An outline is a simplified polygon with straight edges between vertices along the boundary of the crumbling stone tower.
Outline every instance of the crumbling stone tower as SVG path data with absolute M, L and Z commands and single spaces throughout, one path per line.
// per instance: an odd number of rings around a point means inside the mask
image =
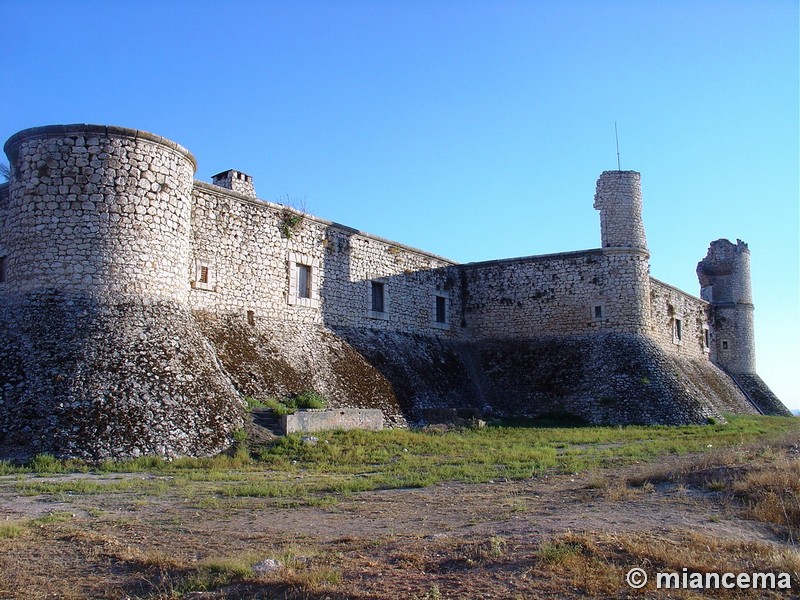
M 750 264 L 750 254 L 747 244 L 740 240 L 734 244 L 725 238 L 711 242 L 707 255 L 698 265 L 696 270 L 701 288 L 701 298 L 711 303 L 713 311 L 713 322 L 711 346 L 711 360 L 729 373 L 749 399 L 763 412 L 769 414 L 789 414 L 785 408 L 756 373 L 754 331 L 754 308 L 751 289 Z
M 701 297 L 712 304 L 714 308 L 714 337 L 712 345 L 712 360 L 733 374 L 755 373 L 755 356 L 753 316 L 754 308 L 752 298 L 750 276 L 750 254 L 747 244 L 738 239 L 736 245 L 725 239 L 721 239 L 711 243 L 706 257 L 698 264 L 697 273 L 701 288 Z
M 609 288 L 614 290 L 615 298 L 611 299 L 617 310 L 625 313 L 620 321 L 625 324 L 624 332 L 645 334 L 649 332 L 650 322 L 649 297 L 650 292 L 649 269 L 649 256 L 642 217 L 642 201 L 640 173 L 633 171 L 604 171 L 598 179 L 594 201 L 594 208 L 600 211 L 602 249 L 610 256 L 613 263 L 608 273 L 616 282 Z

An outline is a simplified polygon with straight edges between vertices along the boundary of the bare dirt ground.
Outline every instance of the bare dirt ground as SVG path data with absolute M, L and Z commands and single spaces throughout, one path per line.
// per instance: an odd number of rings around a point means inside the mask
M 359 598 L 680 598 L 717 597 L 717 592 L 631 590 L 623 577 L 632 566 L 654 569 L 671 555 L 678 566 L 684 553 L 688 568 L 737 568 L 743 570 L 774 567 L 776 555 L 790 565 L 800 564 L 795 546 L 778 527 L 748 519 L 746 507 L 720 485 L 718 490 L 678 482 L 630 485 L 656 470 L 678 469 L 693 457 L 670 458 L 657 465 L 636 465 L 573 475 L 476 484 L 441 484 L 429 488 L 361 492 L 322 506 L 294 505 L 268 498 L 220 498 L 213 501 L 183 498 L 169 490 L 156 496 L 139 492 L 29 496 L 18 493 L 20 481 L 61 481 L 72 478 L 114 482 L 122 478 L 160 478 L 149 475 L 0 476 L 0 523 L 26 523 L 21 532 L 0 539 L 0 598 Z M 206 565 L 205 578 L 226 572 L 229 578 L 213 592 L 196 592 L 198 565 Z M 721 593 L 720 597 L 798 597 L 798 574 L 794 572 L 793 591 Z M 276 560 L 263 572 L 229 576 L 243 560 L 251 566 L 269 558 Z

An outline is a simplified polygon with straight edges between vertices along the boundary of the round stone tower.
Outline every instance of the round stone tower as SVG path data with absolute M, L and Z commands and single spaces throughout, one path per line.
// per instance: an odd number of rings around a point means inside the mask
M 647 334 L 650 327 L 650 299 L 649 256 L 642 217 L 642 200 L 640 173 L 633 171 L 605 171 L 598 178 L 593 207 L 600 211 L 602 247 L 606 262 L 607 282 L 604 301 L 609 303 L 609 315 L 613 315 L 616 330 L 620 332 Z
M 196 164 L 191 154 L 176 143 L 148 133 L 132 129 L 93 125 L 66 125 L 25 129 L 9 139 L 4 148 L 13 166 L 6 229 L 6 294 L 23 294 L 51 289 L 118 303 L 133 298 L 146 302 L 168 300 L 184 304 L 189 294 L 185 279 L 189 269 L 191 191 Z
M 633 171 L 604 171 L 598 180 L 594 201 L 594 208 L 600 211 L 602 248 L 636 248 L 648 250 L 642 218 L 642 201 L 640 173 Z
M 726 239 L 721 239 L 711 243 L 706 257 L 698 264 L 697 273 L 701 287 L 701 297 L 712 304 L 714 313 L 713 329 L 712 360 L 733 374 L 752 374 L 756 373 L 753 316 L 754 308 L 752 300 L 750 272 L 750 254 L 747 244 L 738 239 L 736 245 Z
M 0 209 L 0 251 L 3 255 L 0 283 L 0 457 L 22 457 L 44 452 L 93 459 L 214 454 L 231 445 L 231 432 L 242 426 L 242 403 L 199 329 L 188 304 L 194 157 L 180 145 L 147 132 L 119 127 L 80 124 L 31 128 L 13 135 L 3 147 L 10 160 L 11 178 Z

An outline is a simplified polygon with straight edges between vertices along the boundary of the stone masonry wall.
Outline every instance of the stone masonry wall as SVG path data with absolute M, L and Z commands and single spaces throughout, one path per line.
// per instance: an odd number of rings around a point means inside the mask
M 8 140 L 5 149 L 13 164 L 5 239 L 8 254 L 6 294 L 54 288 L 118 302 L 125 298 L 184 301 L 187 295 L 185 271 L 188 258 L 190 194 L 195 163 L 188 151 L 171 141 L 136 130 L 90 125 L 46 127 L 23 131 Z
M 267 202 L 250 200 L 238 194 L 199 182 L 195 186 L 192 214 L 192 258 L 189 276 L 191 283 L 190 303 L 194 309 L 226 314 L 238 314 L 244 319 L 344 327 L 363 326 L 375 329 L 419 333 L 434 336 L 450 336 L 458 334 L 452 324 L 460 322 L 457 285 L 458 279 L 452 263 L 441 258 L 396 244 Z M 371 312 L 371 281 L 382 282 L 384 291 L 384 312 Z M 299 294 L 298 265 L 310 267 L 310 288 L 307 299 Z M 436 295 L 446 297 L 448 323 L 435 323 Z
M 647 256 L 644 252 L 603 249 L 463 265 L 462 291 L 466 326 L 473 339 L 559 335 L 574 335 L 605 332 L 630 333 L 644 333 L 648 325 L 646 306 L 647 296 Z
M 664 351 L 700 360 L 709 360 L 711 335 L 710 325 L 711 313 L 711 306 L 706 302 L 651 277 L 650 283 L 651 326 L 650 337 L 656 340 Z
M 9 195 L 9 183 L 0 184 L 0 257 L 6 257 L 7 251 L 5 242 L 6 230 L 6 225 L 8 213 Z

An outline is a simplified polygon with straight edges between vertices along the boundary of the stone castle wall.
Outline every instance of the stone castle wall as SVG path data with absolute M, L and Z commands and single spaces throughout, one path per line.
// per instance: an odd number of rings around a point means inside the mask
M 523 338 L 558 335 L 575 335 L 608 332 L 625 333 L 644 333 L 647 326 L 645 304 L 647 289 L 643 284 L 647 281 L 647 255 L 638 252 L 614 249 L 602 249 L 589 251 L 462 265 L 462 294 L 467 328 L 472 339 Z
M 711 306 L 706 302 L 658 280 L 650 278 L 650 314 L 651 326 L 649 335 L 660 344 L 665 352 L 699 360 L 709 360 L 712 336 L 711 325 Z
M 0 185 L 0 257 L 5 257 L 7 254 L 7 249 L 5 245 L 5 233 L 8 214 L 9 194 L 9 189 L 10 185 L 5 183 Z M 4 258 L 3 261 L 3 271 L 5 271 L 6 265 L 6 259 Z
M 24 130 L 4 145 L 12 167 L 11 183 L 0 186 L 0 254 L 4 276 L 0 281 L 0 448 L 102 458 L 113 456 L 205 454 L 223 449 L 243 417 L 242 395 L 279 395 L 314 388 L 330 396 L 334 407 L 380 408 L 395 426 L 420 417 L 424 408 L 462 407 L 504 414 L 534 415 L 561 409 L 592 422 L 701 422 L 726 410 L 753 411 L 738 388 L 711 363 L 727 351 L 730 370 L 752 373 L 752 303 L 743 294 L 727 299 L 726 292 L 749 289 L 749 254 L 716 241 L 699 271 L 707 303 L 649 277 L 638 172 L 605 172 L 598 181 L 594 206 L 600 210 L 602 249 L 460 265 L 442 258 L 256 198 L 252 178 L 235 170 L 218 174 L 214 185 L 191 180 L 196 166 L 190 153 L 176 143 L 139 130 L 92 125 L 66 125 Z M 763 406 L 778 405 L 760 391 Z
M 190 205 L 194 160 L 186 150 L 171 141 L 136 130 L 97 126 L 65 126 L 28 130 L 10 138 L 4 147 L 14 166 L 3 242 L 7 248 L 5 294 L 19 294 L 52 288 L 117 302 L 124 299 L 169 300 L 184 302 L 188 293 L 185 272 L 188 255 Z
M 250 200 L 215 186 L 196 183 L 192 213 L 192 258 L 189 276 L 191 283 L 190 303 L 193 309 L 240 315 L 244 319 L 342 327 L 368 327 L 376 329 L 439 336 L 456 335 L 451 325 L 460 321 L 460 311 L 455 286 L 458 280 L 452 262 L 267 202 Z M 298 270 L 300 266 L 309 267 L 310 287 L 307 299 L 298 294 Z M 383 312 L 371 311 L 372 281 L 383 284 Z M 445 298 L 446 323 L 436 323 L 436 295 Z

